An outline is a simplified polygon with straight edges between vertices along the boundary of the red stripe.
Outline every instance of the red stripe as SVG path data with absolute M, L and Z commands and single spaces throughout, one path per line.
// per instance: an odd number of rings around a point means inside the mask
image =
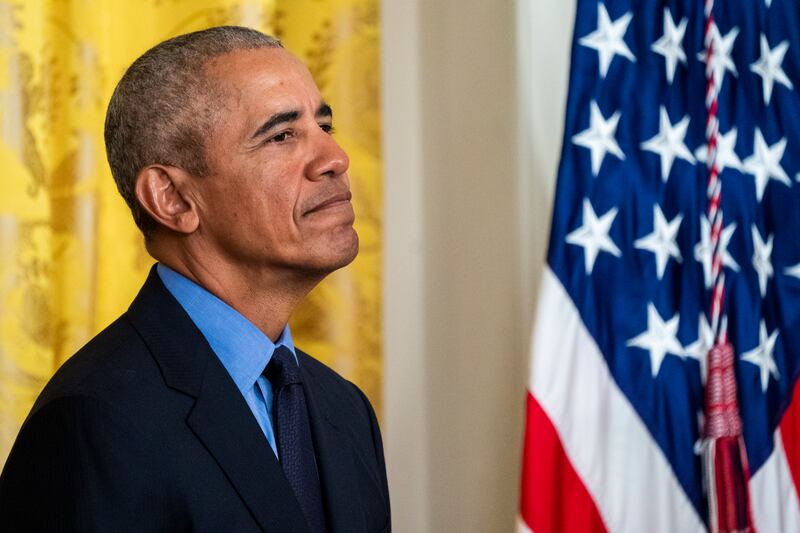
M 800 379 L 795 384 L 792 401 L 784 415 L 780 424 L 780 428 L 786 456 L 789 467 L 797 492 L 800 493 Z
M 597 533 L 606 533 L 606 528 L 592 499 L 573 467 L 550 420 L 533 396 L 529 392 L 527 400 L 526 428 L 523 455 L 521 501 L 520 505 L 522 518 L 530 529 L 538 533 L 570 533 L 574 532 Z

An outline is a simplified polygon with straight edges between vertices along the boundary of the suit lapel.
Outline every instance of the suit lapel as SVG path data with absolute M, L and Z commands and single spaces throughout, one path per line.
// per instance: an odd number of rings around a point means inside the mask
M 163 285 L 154 267 L 139 294 L 132 304 L 126 316 L 141 335 L 157 362 L 168 386 L 197 398 L 186 423 L 214 458 L 263 530 L 268 531 L 288 531 L 304 533 L 308 531 L 302 512 L 277 460 L 240 392 L 199 331 L 180 305 Z
M 252 513 L 265 531 L 279 531 L 306 532 L 307 527 L 300 508 L 278 462 L 246 403 L 218 360 L 214 358 L 209 363 L 203 384 L 194 407 L 188 418 L 188 424 L 214 457 Z
M 330 405 L 319 382 L 307 365 L 302 365 L 303 374 L 310 419 L 317 456 L 323 496 L 327 512 L 329 530 L 333 533 L 359 533 L 368 531 L 360 497 L 365 480 L 357 474 L 364 469 L 357 468 L 355 452 L 346 428 L 346 421 L 339 420 L 334 407 Z

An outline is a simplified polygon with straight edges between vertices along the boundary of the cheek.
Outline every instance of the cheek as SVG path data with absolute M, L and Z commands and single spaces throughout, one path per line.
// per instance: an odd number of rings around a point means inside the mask
M 289 199 L 279 195 L 280 191 L 273 191 L 272 193 L 266 192 L 262 202 L 259 202 L 261 210 L 259 214 L 268 224 L 277 227 L 285 227 L 290 225 L 294 225 L 294 214 L 292 204 Z
M 264 181 L 263 189 L 262 193 L 270 213 L 275 219 L 275 224 L 297 226 L 301 215 L 302 181 L 296 178 L 292 179 L 292 175 L 283 173 L 273 177 L 274 179 Z
M 263 234 L 260 236 L 278 240 L 292 239 L 297 237 L 302 180 L 297 178 L 302 175 L 288 157 L 277 161 L 267 161 L 253 162 L 230 171 L 233 178 L 225 192 L 228 196 L 225 202 L 226 207 L 239 214 L 238 219 L 250 226 L 241 229 Z
M 261 228 L 261 231 L 276 240 L 291 240 L 298 235 L 298 214 L 296 197 L 291 189 L 278 186 L 268 187 L 264 186 L 261 190 L 255 191 L 241 199 L 241 205 L 246 206 L 247 212 L 246 218 L 251 222 L 251 231 L 256 231 L 256 228 Z

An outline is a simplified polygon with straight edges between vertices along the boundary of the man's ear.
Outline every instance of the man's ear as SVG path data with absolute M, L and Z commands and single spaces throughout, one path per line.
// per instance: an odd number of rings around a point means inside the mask
M 151 165 L 140 170 L 136 177 L 135 194 L 143 209 L 158 223 L 178 233 L 189 234 L 195 231 L 199 224 L 199 218 L 195 203 L 186 188 L 191 178 L 185 171 L 176 167 L 161 165 Z

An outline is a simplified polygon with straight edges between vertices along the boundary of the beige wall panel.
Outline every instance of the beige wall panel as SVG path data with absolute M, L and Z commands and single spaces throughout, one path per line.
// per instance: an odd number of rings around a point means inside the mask
M 532 313 L 543 266 L 561 137 L 574 4 L 552 0 L 448 0 L 395 2 L 383 0 L 384 149 L 386 169 L 385 226 L 385 433 L 396 532 L 498 532 L 514 530 L 517 509 L 523 410 Z

